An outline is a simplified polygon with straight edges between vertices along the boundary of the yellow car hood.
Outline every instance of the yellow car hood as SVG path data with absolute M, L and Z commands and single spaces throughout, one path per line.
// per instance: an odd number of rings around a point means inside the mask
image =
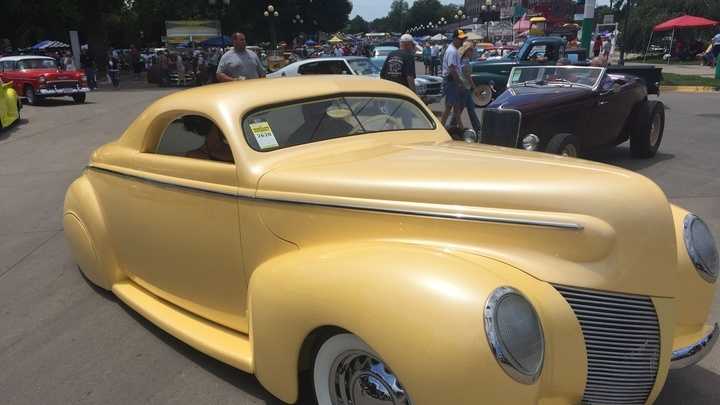
M 427 142 L 414 144 L 369 143 L 364 147 L 320 148 L 318 153 L 295 154 L 277 165 L 260 179 L 257 194 L 260 198 L 285 200 L 329 206 L 376 208 L 395 212 L 421 207 L 423 211 L 441 212 L 447 210 L 518 219 L 526 218 L 580 224 L 581 230 L 564 230 L 507 224 L 478 227 L 477 222 L 451 220 L 429 223 L 427 217 L 421 218 L 431 230 L 417 228 L 418 235 L 409 235 L 406 227 L 403 237 L 473 245 L 482 252 L 518 266 L 539 278 L 551 282 L 661 296 L 671 295 L 676 259 L 674 225 L 669 203 L 660 188 L 644 177 L 623 169 L 577 159 L 504 148 L 455 142 Z M 334 215 L 331 223 L 306 219 L 301 224 L 275 210 L 271 215 L 266 215 L 266 222 L 276 234 L 299 245 L 330 242 L 332 238 L 346 237 L 326 230 L 333 221 L 361 239 L 364 234 L 392 238 L 398 230 L 387 221 L 341 224 L 343 216 Z M 539 260 L 538 252 L 553 264 L 554 270 L 533 261 Z M 364 231 L 365 227 L 375 227 L 374 231 Z

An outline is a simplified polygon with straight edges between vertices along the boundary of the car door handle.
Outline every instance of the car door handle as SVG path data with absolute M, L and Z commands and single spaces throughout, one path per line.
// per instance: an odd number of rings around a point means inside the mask
M 598 106 L 603 106 L 609 103 L 607 102 L 609 101 L 599 101 L 598 104 Z

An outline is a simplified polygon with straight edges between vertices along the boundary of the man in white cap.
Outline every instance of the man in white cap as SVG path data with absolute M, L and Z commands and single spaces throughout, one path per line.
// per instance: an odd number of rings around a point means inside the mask
M 409 34 L 403 34 L 400 39 L 400 49 L 392 52 L 388 55 L 385 61 L 380 75 L 382 79 L 389 80 L 403 85 L 415 91 L 415 86 L 414 84 L 416 75 L 414 54 L 415 52 L 415 43 L 413 37 Z

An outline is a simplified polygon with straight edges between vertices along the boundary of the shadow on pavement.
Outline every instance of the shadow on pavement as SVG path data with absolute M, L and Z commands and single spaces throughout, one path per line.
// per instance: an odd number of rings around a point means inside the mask
M 263 388 L 256 378 L 252 375 L 241 371 L 231 366 L 221 362 L 195 349 L 166 332 L 136 312 L 119 299 L 111 292 L 98 287 L 85 277 L 82 271 L 77 268 L 85 282 L 102 298 L 116 303 L 138 323 L 166 345 L 172 348 L 178 353 L 229 384 L 250 395 L 263 401 L 267 405 L 280 405 L 284 404 Z
M 663 161 L 675 158 L 676 155 L 658 152 L 655 157 L 649 159 L 633 158 L 630 154 L 629 146 L 625 145 L 620 146 L 607 149 L 597 150 L 587 154 L 586 159 L 618 166 L 635 171 L 645 169 Z
M 657 405 L 695 405 L 716 404 L 720 403 L 720 375 L 714 373 L 697 365 L 684 369 L 670 372 L 664 388 L 655 403 Z
M 52 107 L 74 105 L 82 105 L 74 102 L 72 99 L 52 98 L 47 98 L 42 100 L 41 100 L 34 105 L 30 105 L 25 102 L 24 108 L 28 108 L 28 107 L 32 108 L 37 107 L 43 108 L 44 107 Z M 91 101 L 87 101 L 82 104 L 95 104 Z
M 10 126 L 6 128 L 3 128 L 0 132 L 0 141 L 2 141 L 6 139 L 11 137 L 13 134 L 19 130 L 20 126 L 24 125 L 28 123 L 28 119 L 21 118 L 21 119 L 15 122 Z

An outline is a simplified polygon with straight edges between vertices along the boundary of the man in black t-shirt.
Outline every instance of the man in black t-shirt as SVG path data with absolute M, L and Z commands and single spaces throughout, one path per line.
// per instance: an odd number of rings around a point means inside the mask
M 414 56 L 415 50 L 415 43 L 413 37 L 408 34 L 403 34 L 400 39 L 400 49 L 390 53 L 385 61 L 380 75 L 382 79 L 389 80 L 403 85 L 415 91 L 415 85 L 414 83 L 416 75 L 415 68 L 415 60 Z

